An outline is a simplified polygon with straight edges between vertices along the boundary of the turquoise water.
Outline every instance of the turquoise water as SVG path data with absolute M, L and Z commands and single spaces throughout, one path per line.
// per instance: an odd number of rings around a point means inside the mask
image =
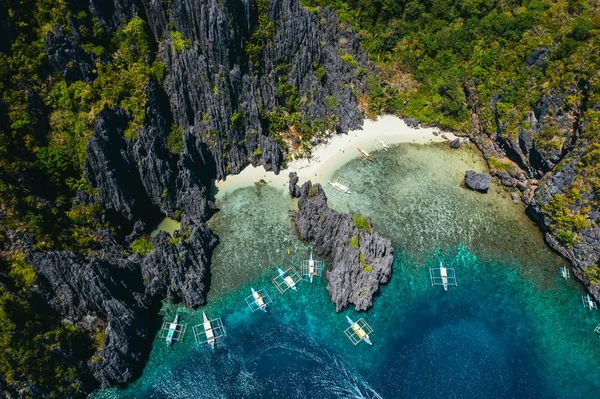
M 372 397 L 376 393 L 384 398 L 445 397 L 478 398 L 577 398 L 600 393 L 600 341 L 592 332 L 600 317 L 582 307 L 580 299 L 581 289 L 575 282 L 562 280 L 557 272 L 562 261 L 546 249 L 536 229 L 502 189 L 494 188 L 485 196 L 460 187 L 465 168 L 483 169 L 479 154 L 464 148 L 454 153 L 441 146 L 400 145 L 387 153 L 378 154 L 374 163 L 367 167 L 353 161 L 337 172 L 352 183 L 353 194 L 331 204 L 340 210 L 351 210 L 372 218 L 377 230 L 391 238 L 396 249 L 392 280 L 382 288 L 370 312 L 357 314 L 351 309 L 337 315 L 328 297 L 324 279 L 300 283 L 298 292 L 277 293 L 270 281 L 277 265 L 295 265 L 311 248 L 294 237 L 288 213 L 294 205 L 281 190 L 269 187 L 241 189 L 218 198 L 219 212 L 210 222 L 222 241 L 214 257 L 213 280 L 208 305 L 202 309 L 210 316 L 222 318 L 228 335 L 213 350 L 194 344 L 190 328 L 184 341 L 169 348 L 161 341 L 155 340 L 150 358 L 141 378 L 124 388 L 99 391 L 95 398 L 337 398 Z M 345 316 L 364 317 L 375 331 L 371 336 L 374 346 L 354 345 L 344 336 Z M 447 293 L 430 285 L 427 269 L 440 261 L 456 269 L 459 284 Z M 251 313 L 243 299 L 250 294 L 250 286 L 267 289 L 273 300 L 268 313 Z M 183 310 L 183 320 L 191 325 L 199 323 L 201 312 Z M 175 307 L 165 305 L 163 312 L 169 319 Z

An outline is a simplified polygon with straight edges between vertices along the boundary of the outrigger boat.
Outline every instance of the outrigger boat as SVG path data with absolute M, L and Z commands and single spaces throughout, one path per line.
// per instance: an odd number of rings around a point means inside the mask
M 359 325 L 360 319 L 359 322 L 355 322 L 348 316 L 346 316 L 348 323 L 350 324 L 350 328 L 358 338 L 358 339 L 355 344 L 361 341 L 363 341 L 369 345 L 372 345 L 372 342 L 370 340 L 369 335 L 364 329 L 364 328 Z M 369 326 L 365 323 L 364 324 L 365 326 Z
M 431 282 L 432 286 L 442 286 L 444 291 L 447 293 L 449 286 L 457 286 L 457 281 L 455 271 L 453 268 L 448 268 L 444 266 L 441 261 L 438 268 L 430 268 L 429 270 Z
M 350 188 L 338 182 L 334 182 L 328 181 L 328 182 L 332 187 L 334 189 L 339 191 L 343 193 L 349 194 L 351 193 Z
M 257 291 L 251 287 L 251 295 L 245 298 L 247 304 L 250 309 L 253 313 L 259 309 L 267 313 L 267 305 L 272 302 L 270 297 L 268 293 L 265 289 L 260 289 Z
M 379 141 L 382 147 L 386 152 L 388 148 L 387 146 L 387 143 L 384 141 L 380 139 L 379 140 Z
M 252 297 L 253 295 L 254 302 L 257 308 L 265 312 L 266 314 L 267 310 L 267 304 L 266 304 L 264 299 L 263 298 L 255 289 L 251 287 Z
M 588 293 L 586 296 L 582 296 L 582 298 L 583 306 L 591 310 L 593 309 L 597 309 L 596 303 L 595 303 L 592 298 Z
M 442 284 L 444 291 L 448 291 L 448 282 L 447 269 L 444 267 L 442 262 L 440 262 L 440 275 L 442 280 Z
M 279 266 L 277 269 L 280 277 L 281 277 L 288 287 L 295 291 L 297 291 L 296 284 L 292 278 L 293 277 L 288 276 Z
M 177 313 L 173 321 L 169 326 L 168 332 L 166 338 L 166 344 L 170 346 L 173 342 L 175 333 L 177 329 L 178 324 L 179 316 Z
M 212 326 L 210 321 L 204 312 L 203 313 L 203 321 L 204 319 L 203 325 L 206 336 L 206 342 L 213 348 L 214 348 L 215 342 L 215 335 L 214 335 Z
M 315 262 L 313 259 L 313 255 L 311 250 L 309 261 L 309 267 L 308 272 L 309 276 L 309 280 L 312 285 L 313 281 L 313 277 L 317 275 L 316 271 L 315 270 Z
M 372 162 L 373 160 L 368 152 L 358 147 L 357 148 L 357 149 L 361 155 L 365 159 Z
M 213 349 L 217 340 L 225 336 L 225 330 L 221 319 L 218 317 L 214 319 L 209 319 L 203 311 L 203 319 L 202 323 L 195 326 L 193 326 L 193 331 L 195 340 L 197 344 L 201 344 L 205 343 L 209 344 Z

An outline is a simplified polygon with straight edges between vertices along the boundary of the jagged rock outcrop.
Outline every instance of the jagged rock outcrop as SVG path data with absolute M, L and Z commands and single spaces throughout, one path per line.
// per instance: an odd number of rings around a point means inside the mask
M 327 288 L 338 312 L 353 303 L 357 311 L 366 310 L 372 305 L 373 295 L 379 290 L 379 285 L 387 283 L 392 272 L 393 250 L 390 240 L 382 237 L 371 231 L 371 224 L 365 219 L 361 222 L 367 225 L 362 226 L 354 221 L 352 215 L 335 211 L 328 207 L 325 192 L 319 184 L 313 185 L 309 180 L 300 189 L 300 196 L 298 202 L 299 209 L 294 218 L 299 235 L 304 240 L 313 241 L 316 254 L 321 257 L 332 257 L 333 269 L 327 273 L 328 284 Z
M 165 65 L 164 79 L 152 76 L 145 90 L 144 126 L 125 137 L 131 115 L 115 105 L 106 107 L 94 117 L 93 133 L 87 144 L 84 173 L 95 194 L 79 193 L 74 204 L 98 203 L 103 207 L 102 217 L 115 231 L 97 231 L 98 247 L 87 256 L 64 252 L 39 253 L 26 244 L 24 250 L 40 277 L 39 296 L 60 315 L 92 336 L 106 330 L 104 343 L 86 367 L 104 387 L 132 380 L 142 366 L 143 352 L 151 334 L 151 309 L 163 298 L 195 307 L 205 303 L 209 282 L 210 255 L 218 240 L 204 224 L 216 208 L 207 194 L 212 179 L 224 179 L 229 173 L 237 173 L 250 163 L 279 173 L 292 147 L 298 145 L 298 124 L 305 123 L 340 131 L 359 128 L 363 121 L 356 103 L 356 95 L 365 92 L 365 76 L 373 71 L 354 31 L 327 8 L 312 13 L 303 8 L 297 0 L 270 0 L 265 11 L 255 1 L 221 2 L 215 0 L 109 0 L 72 3 L 76 10 L 87 10 L 109 39 L 137 15 L 145 20 L 151 48 L 150 63 L 156 59 Z M 330 291 L 340 309 L 353 302 L 358 309 L 367 309 L 379 284 L 386 282 L 392 267 L 390 242 L 351 227 L 345 232 L 357 235 L 359 249 L 347 248 L 334 257 L 338 266 L 331 275 Z M 55 28 L 48 32 L 45 42 L 48 72 L 61 74 L 69 81 L 93 81 L 97 73 L 95 65 L 112 63 L 112 57 L 95 55 L 82 48 L 76 27 L 80 22 L 72 20 L 72 29 Z M 153 251 L 146 255 L 130 254 L 130 244 L 165 215 L 182 220 L 182 231 L 172 238 L 163 233 L 152 239 Z M 250 49 L 262 13 L 272 22 L 272 33 L 254 49 Z M 174 124 L 182 130 L 183 148 L 166 145 Z M 294 115 L 295 124 L 274 132 L 271 125 L 282 115 Z M 175 49 L 174 32 L 180 33 L 187 45 Z M 358 281 L 345 281 L 346 271 Z M 361 252 L 367 267 L 359 266 Z M 342 263 L 353 256 L 355 263 Z
M 133 376 L 134 370 L 140 370 L 143 353 L 149 333 L 149 323 L 148 298 L 142 294 L 142 281 L 139 269 L 133 263 L 125 261 L 118 265 L 93 257 L 79 257 L 69 252 L 47 252 L 45 253 L 30 253 L 27 260 L 35 268 L 37 275 L 38 295 L 68 322 L 79 326 L 90 332 L 106 330 L 106 337 L 102 346 L 94 359 L 89 361 L 89 367 L 97 380 L 105 387 L 130 380 Z
M 290 194 L 293 198 L 297 198 L 300 197 L 301 193 L 300 188 L 298 184 L 299 179 L 296 172 L 290 172 L 289 175 L 289 190 Z
M 173 120 L 187 132 L 201 139 L 207 146 L 214 160 L 216 177 L 222 179 L 229 173 L 238 173 L 249 163 L 262 164 L 268 169 L 278 172 L 287 152 L 268 131 L 266 112 L 277 107 L 286 106 L 289 96 L 283 84 L 296 88 L 300 111 L 314 122 L 335 116 L 337 128 L 342 131 L 361 127 L 362 121 L 353 90 L 360 92 L 365 91 L 365 77 L 370 68 L 366 54 L 360 47 L 358 36 L 347 24 L 341 24 L 333 11 L 325 9 L 312 14 L 300 6 L 297 0 L 271 0 L 265 13 L 274 24 L 273 35 L 257 54 L 258 63 L 249 59 L 248 47 L 252 34 L 257 28 L 259 10 L 253 1 L 220 4 L 215 0 L 176 0 L 166 3 L 143 0 L 115 0 L 111 3 L 91 0 L 90 11 L 111 34 L 136 14 L 146 19 L 159 49 L 160 58 L 166 66 L 165 88 L 172 106 Z M 180 32 L 190 45 L 188 49 L 176 52 L 171 43 L 170 31 Z M 340 53 L 349 54 L 358 66 L 351 65 L 340 58 Z M 317 77 L 316 70 L 322 66 L 323 76 Z
M 515 135 L 506 133 L 508 124 L 496 115 L 498 130 L 493 134 L 480 124 L 479 106 L 474 80 L 464 87 L 471 105 L 471 137 L 488 161 L 491 174 L 507 187 L 515 187 L 521 191 L 521 199 L 527 206 L 527 213 L 538 225 L 544 234 L 546 243 L 559 254 L 572 263 L 574 274 L 584 283 L 591 294 L 600 302 L 600 286 L 594 277 L 598 272 L 600 240 L 600 210 L 596 204 L 594 184 L 589 183 L 590 179 L 580 177 L 597 175 L 597 169 L 593 162 L 595 145 L 587 140 L 596 133 L 588 131 L 589 119 L 594 113 L 586 114 L 586 109 L 594 108 L 589 103 L 589 83 L 581 82 L 560 91 L 555 89 L 542 96 L 526 114 Z M 544 68 L 548 53 L 548 49 L 538 49 L 527 58 L 525 68 Z M 502 99 L 502 89 L 492 99 L 492 108 Z M 572 103 L 573 96 L 581 96 L 581 101 Z M 589 267 L 591 272 L 585 273 Z
M 153 252 L 140 259 L 142 276 L 145 282 L 145 289 L 147 294 L 153 297 L 165 298 L 174 302 L 182 302 L 189 307 L 193 308 L 206 304 L 206 294 L 209 283 L 208 270 L 206 266 L 210 261 L 211 254 L 218 241 L 209 229 L 203 225 L 188 227 L 192 232 L 176 232 L 175 237 L 171 238 L 168 233 L 160 232 L 153 241 Z
M 491 176 L 486 173 L 478 173 L 474 171 L 470 170 L 465 172 L 465 186 L 471 190 L 478 191 L 486 194 L 488 190 L 491 183 Z
M 66 35 L 60 25 L 57 24 L 53 29 L 48 31 L 44 43 L 48 64 L 53 70 L 58 72 L 70 82 L 82 80 L 90 83 L 90 79 L 93 63 L 91 57 L 85 52 L 81 48 L 75 37 Z M 72 28 L 71 32 L 78 32 Z

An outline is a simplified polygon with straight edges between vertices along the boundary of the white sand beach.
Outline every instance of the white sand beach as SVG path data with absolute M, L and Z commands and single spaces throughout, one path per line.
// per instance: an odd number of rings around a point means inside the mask
M 289 162 L 288 167 L 277 175 L 270 171 L 266 171 L 262 165 L 257 167 L 250 165 L 237 175 L 228 175 L 226 180 L 214 182 L 220 195 L 238 188 L 250 186 L 262 179 L 271 185 L 284 188 L 288 186 L 288 178 L 289 172 L 297 172 L 300 185 L 309 180 L 325 185 L 330 180 L 337 169 L 359 155 L 357 147 L 370 152 L 375 151 L 382 140 L 388 145 L 403 143 L 409 143 L 426 144 L 453 140 L 457 136 L 446 132 L 442 133 L 436 128 L 411 128 L 400 118 L 388 115 L 381 117 L 376 121 L 365 120 L 362 129 L 351 131 L 345 134 L 335 134 L 327 143 L 315 148 L 311 159 L 302 159 Z M 448 138 L 443 139 L 442 134 Z

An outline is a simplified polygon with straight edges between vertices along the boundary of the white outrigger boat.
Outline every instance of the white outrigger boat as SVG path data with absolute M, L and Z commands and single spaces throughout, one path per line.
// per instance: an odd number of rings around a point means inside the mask
M 253 313 L 258 310 L 263 310 L 266 314 L 267 310 L 267 305 L 271 303 L 271 299 L 269 295 L 265 289 L 260 289 L 257 291 L 251 287 L 251 295 L 246 298 L 246 302 L 248 306 Z
M 222 323 L 221 318 L 209 319 L 203 311 L 203 322 L 193 327 L 194 336 L 197 344 L 208 343 L 213 349 L 215 346 L 216 340 L 220 338 L 225 336 L 225 330 Z
M 165 339 L 167 345 L 171 346 L 174 342 L 183 340 L 187 328 L 187 324 L 181 324 L 179 321 L 179 314 L 177 313 L 174 318 L 173 322 L 164 321 L 160 331 L 159 336 L 161 339 Z
M 444 291 L 448 291 L 448 280 L 447 269 L 444 267 L 442 262 L 440 262 L 440 276 L 442 280 L 442 286 L 444 290 Z
M 382 149 L 384 149 L 386 152 L 388 149 L 388 147 L 386 142 L 380 139 L 379 140 L 379 141 L 381 145 Z
M 457 281 L 455 271 L 453 268 L 446 268 L 441 261 L 438 268 L 430 268 L 429 270 L 431 282 L 432 286 L 437 285 L 437 286 L 441 285 L 446 293 L 449 286 L 457 286 Z
M 206 336 L 206 342 L 213 348 L 214 348 L 215 340 L 215 334 L 214 336 L 212 325 L 210 321 L 204 312 L 203 313 L 203 323 L 204 329 Z
M 309 259 L 305 260 L 301 260 L 300 269 L 301 276 L 308 276 L 310 283 L 313 283 L 313 278 L 316 277 L 321 276 L 324 268 L 324 260 L 314 260 L 313 255 L 312 250 L 311 250 Z
M 294 268 L 295 267 L 290 267 L 284 272 L 281 267 L 277 267 L 278 275 L 272 279 L 272 282 L 279 292 L 283 295 L 289 288 L 297 292 L 297 284 L 303 279 Z
M 345 331 L 346 336 L 352 341 L 355 346 L 359 341 L 363 341 L 369 345 L 372 345 L 372 342 L 370 341 L 369 334 L 373 332 L 372 328 L 365 322 L 362 318 L 355 322 L 348 316 L 346 316 L 347 320 L 350 325 L 351 326 L 347 329 Z
M 264 298 L 255 290 L 251 287 L 252 296 L 255 304 L 257 308 L 265 312 L 266 314 L 267 310 L 267 305 L 265 302 Z
M 313 259 L 312 251 L 311 251 L 309 260 L 308 269 L 309 280 L 312 285 L 313 281 L 313 277 L 317 275 L 316 271 L 315 270 L 315 262 Z
M 340 183 L 336 181 L 337 182 L 328 181 L 332 188 L 346 194 L 350 194 L 351 192 L 349 188 L 349 187 Z
M 170 323 L 166 338 L 166 344 L 170 346 L 173 342 L 176 330 L 177 330 L 179 316 L 177 313 L 172 323 Z
M 566 268 L 568 267 L 564 266 L 560 269 L 561 275 L 565 280 L 566 280 L 570 278 L 570 271 Z
M 280 276 L 288 287 L 295 291 L 297 291 L 296 283 L 295 282 L 292 277 L 287 275 L 279 266 L 277 269 Z
M 588 293 L 586 296 L 582 296 L 582 298 L 583 306 L 591 310 L 593 309 L 597 309 L 597 305 L 596 304 L 593 300 L 591 296 Z

